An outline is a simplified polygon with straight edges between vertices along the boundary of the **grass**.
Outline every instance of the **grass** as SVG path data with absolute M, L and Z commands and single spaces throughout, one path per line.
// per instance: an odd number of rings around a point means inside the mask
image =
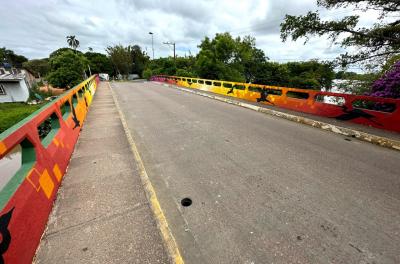
M 23 119 L 28 116 L 33 112 L 40 108 L 44 104 L 30 105 L 23 103 L 0 103 L 0 133 L 4 132 L 7 129 Z

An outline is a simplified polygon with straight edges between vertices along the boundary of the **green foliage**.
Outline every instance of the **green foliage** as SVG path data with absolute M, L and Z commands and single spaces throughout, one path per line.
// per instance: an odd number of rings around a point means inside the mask
M 49 63 L 49 59 L 47 58 L 43 58 L 45 59 L 34 59 L 23 63 L 23 67 L 33 73 L 36 77 L 43 76 L 47 75 L 50 69 Z
M 136 45 L 135 45 L 131 47 L 131 55 L 133 63 L 132 68 L 132 73 L 139 74 L 137 75 L 142 76 L 142 73 L 145 67 L 145 66 L 149 60 L 149 58 L 146 53 L 142 51 L 140 46 Z
M 149 61 L 146 65 L 146 73 L 150 72 L 154 75 L 158 74 L 173 75 L 192 77 L 197 76 L 196 72 L 194 69 L 195 57 L 191 56 L 187 57 L 180 57 L 176 56 L 175 61 L 173 57 L 165 58 L 161 58 Z
M 55 55 L 51 57 L 49 61 L 50 67 L 50 71 L 46 78 L 52 86 L 63 88 L 71 88 L 79 83 L 83 80 L 85 70 L 87 69 L 88 61 L 81 53 L 76 53 L 70 50 L 66 50 L 62 52 L 59 52 Z
M 331 63 L 323 62 L 319 62 L 315 60 L 304 62 L 290 62 L 286 64 L 288 68 L 291 77 L 289 80 L 289 86 L 303 88 L 319 89 L 323 87 L 327 89 L 330 89 L 332 85 L 332 81 L 335 76 L 333 70 L 333 66 Z
M 256 83 L 272 85 L 309 89 L 316 89 L 318 90 L 322 88 L 330 89 L 335 75 L 331 64 L 314 61 L 307 61 L 305 62 L 292 62 L 281 64 L 274 62 L 265 62 L 260 65 L 259 69 L 256 73 L 254 82 Z
M 83 53 L 79 51 L 76 51 L 70 48 L 64 48 L 66 47 L 62 48 L 56 50 L 51 53 L 50 52 L 49 58 L 51 59 L 53 57 L 60 55 L 66 51 L 71 51 L 80 55 L 84 54 Z
M 267 60 L 263 51 L 255 47 L 255 38 L 247 36 L 242 39 L 239 37 L 235 39 L 228 33 L 222 33 L 220 34 L 216 34 L 215 38 L 211 40 L 207 37 L 203 40 L 199 46 L 200 50 L 195 65 L 195 69 L 200 77 L 210 79 L 219 79 L 242 82 L 247 81 L 247 82 L 254 81 L 256 72 L 260 70 L 259 67 Z
M 343 78 L 341 82 L 337 84 L 337 87 L 342 90 L 353 94 L 362 95 L 370 91 L 372 85 L 374 81 L 378 78 L 379 78 L 379 74 L 375 73 L 369 73 L 367 74 L 350 74 L 347 78 Z
M 371 10 L 380 11 L 380 16 L 377 22 L 371 28 L 361 27 L 357 27 L 359 20 L 359 15 L 351 15 L 338 20 L 322 21 L 318 12 L 309 12 L 305 15 L 298 16 L 286 15 L 284 22 L 281 25 L 281 37 L 284 42 L 289 38 L 296 40 L 300 38 L 305 38 L 305 44 L 311 36 L 320 36 L 327 35 L 333 43 L 339 44 L 343 47 L 354 47 L 358 51 L 352 54 L 346 53 L 336 60 L 343 66 L 350 64 L 360 62 L 368 62 L 376 65 L 380 65 L 391 56 L 399 54 L 400 44 L 400 21 L 397 15 L 400 10 L 400 2 L 397 0 L 318 0 L 318 5 L 325 8 L 330 9 L 345 7 L 353 7 L 354 9 L 366 11 Z
M 43 99 L 47 98 L 48 97 L 52 96 L 52 93 L 48 91 L 49 92 L 44 92 L 40 90 L 40 86 L 41 87 L 44 85 L 42 81 L 35 83 L 29 91 L 29 97 L 28 101 L 36 100 L 38 99 L 37 96 L 39 96 Z
M 174 75 L 176 74 L 176 67 L 173 58 L 158 58 L 160 59 L 155 59 L 150 61 L 147 65 L 147 68 L 152 70 L 153 74 L 157 74 Z
M 152 70 L 150 69 L 145 69 L 142 74 L 142 77 L 145 79 L 149 80 L 150 78 L 153 74 Z
M 129 46 L 125 47 L 121 45 L 117 45 L 112 47 L 111 46 L 107 47 L 106 51 L 110 57 L 113 65 L 115 69 L 116 73 L 121 74 L 126 76 L 130 73 L 140 74 L 141 76 L 146 64 L 149 60 L 149 57 L 141 49 L 139 45 Z
M 229 33 L 224 33 L 216 35 L 214 39 L 206 37 L 199 46 L 200 50 L 196 57 L 191 56 L 187 57 L 177 57 L 175 62 L 172 58 L 162 58 L 150 61 L 146 67 L 154 75 L 162 74 L 189 77 L 198 77 L 210 79 L 244 82 L 311 89 L 331 88 L 334 77 L 333 66 L 331 63 L 313 60 L 305 62 L 294 62 L 283 64 L 268 61 L 263 51 L 255 47 L 255 38 L 249 36 L 242 38 L 233 39 Z
M 78 41 L 74 35 L 70 35 L 72 36 L 68 36 L 66 37 L 68 45 L 75 50 L 78 48 L 80 43 L 79 40 Z
M 112 63 L 110 58 L 103 54 L 94 52 L 87 52 L 83 55 L 85 56 L 89 63 L 92 74 L 99 73 L 108 73 L 110 76 L 113 75 L 113 68 Z
M 261 84 L 265 84 L 277 86 L 282 86 L 287 85 L 290 73 L 288 67 L 284 64 L 280 64 L 276 62 L 265 62 L 259 66 L 258 70 L 255 74 L 255 76 L 254 83 Z
M 335 79 L 347 80 L 348 79 L 357 79 L 359 74 L 355 72 L 349 72 L 341 70 L 336 73 L 335 74 Z
M 395 55 L 389 58 L 386 62 L 382 67 L 381 75 L 385 74 L 387 71 L 391 70 L 394 65 L 399 61 L 400 61 L 400 54 L 396 55 Z
M 39 105 L 30 105 L 23 103 L 1 103 L 0 106 L 0 112 L 2 113 L 0 116 L 0 133 L 4 132 L 4 131 L 23 119 L 41 107 L 43 105 L 37 104 Z
M 15 54 L 14 51 L 7 49 L 5 48 L 7 47 L 2 47 L 4 48 L 0 48 L 0 62 L 6 62 L 10 63 L 13 67 L 21 67 L 24 62 L 28 61 L 29 60 L 25 57 L 24 56 Z
M 110 57 L 116 72 L 118 74 L 128 75 L 129 74 L 133 64 L 132 65 L 131 51 L 129 46 L 125 47 L 121 45 L 117 45 L 112 47 L 111 46 L 107 47 L 106 51 Z
M 196 74 L 187 70 L 188 69 L 177 69 L 175 76 L 176 74 L 176 76 L 189 77 L 196 77 Z

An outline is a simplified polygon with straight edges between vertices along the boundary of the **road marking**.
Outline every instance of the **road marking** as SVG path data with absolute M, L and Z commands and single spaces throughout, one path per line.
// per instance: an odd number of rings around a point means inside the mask
M 124 115 L 121 110 L 115 94 L 108 81 L 109 87 L 121 121 L 132 152 L 137 163 L 140 174 L 140 177 L 144 187 L 147 198 L 150 202 L 151 208 L 155 217 L 163 239 L 168 251 L 170 257 L 175 264 L 183 264 L 184 262 L 176 242 L 169 227 L 165 216 L 162 210 L 158 200 L 154 189 L 149 178 L 138 150 L 133 138 L 130 132 Z

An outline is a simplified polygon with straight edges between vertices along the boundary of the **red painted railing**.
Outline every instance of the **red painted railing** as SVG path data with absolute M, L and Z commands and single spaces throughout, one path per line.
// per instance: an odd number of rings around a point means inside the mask
M 92 76 L 25 119 L 11 128 L 0 134 L 0 159 L 2 159 L 16 147 L 21 145 L 22 161 L 22 166 L 7 182 L 0 192 L 0 204 L 1 208 L 0 219 L 0 263 L 31 263 L 43 232 L 59 186 L 66 170 L 76 142 L 91 103 L 99 81 L 97 76 Z M 38 127 L 46 120 L 51 124 L 51 131 L 45 136 L 40 137 Z M 6 172 L 1 172 L 0 177 L 5 177 Z

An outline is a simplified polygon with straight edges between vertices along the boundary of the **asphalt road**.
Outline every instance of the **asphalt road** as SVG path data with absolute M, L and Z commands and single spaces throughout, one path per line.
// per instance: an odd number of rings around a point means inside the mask
M 116 93 L 121 107 L 155 189 L 162 208 L 186 263 L 400 263 L 400 156 L 398 152 L 355 140 L 348 141 L 338 135 L 253 111 L 184 92 L 155 83 L 114 83 L 110 84 Z M 190 197 L 194 203 L 188 207 L 181 207 L 181 198 Z

